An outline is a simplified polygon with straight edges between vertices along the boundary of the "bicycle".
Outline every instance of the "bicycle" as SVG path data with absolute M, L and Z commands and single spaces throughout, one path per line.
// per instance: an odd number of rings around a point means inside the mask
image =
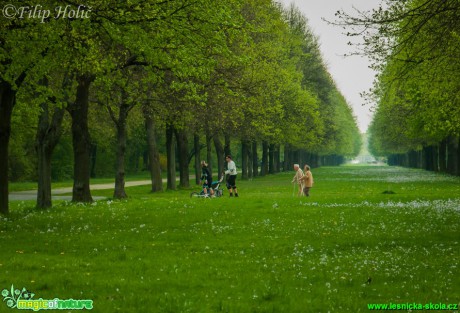
M 205 194 L 203 189 L 199 192 L 193 191 L 195 192 L 191 192 L 190 197 L 196 197 L 207 198 L 211 198 L 211 189 L 214 191 L 214 197 L 222 197 L 223 195 L 223 190 L 220 186 L 223 180 L 224 176 L 222 176 L 219 181 L 214 181 L 211 183 L 211 187 L 212 188 L 207 188 L 207 193 Z

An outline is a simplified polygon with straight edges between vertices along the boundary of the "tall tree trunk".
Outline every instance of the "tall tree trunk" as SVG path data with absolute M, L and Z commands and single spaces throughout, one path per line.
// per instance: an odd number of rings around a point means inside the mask
M 306 156 L 306 151 L 302 149 L 300 149 L 299 152 L 299 162 L 298 162 L 300 166 L 301 169 L 303 169 L 303 164 L 307 163 L 305 162 Z
M 72 201 L 77 202 L 93 202 L 90 191 L 90 136 L 88 128 L 89 89 L 94 77 L 89 75 L 82 75 L 77 78 L 78 84 L 76 98 L 75 102 L 68 106 L 68 110 L 72 118 L 72 135 L 74 158 L 74 179 Z
M 418 156 L 416 151 L 415 151 L 412 150 L 407 153 L 408 157 L 408 164 L 406 166 L 413 168 L 416 168 L 417 166 L 417 162 Z
M 167 189 L 172 190 L 176 190 L 176 160 L 175 153 L 174 130 L 174 126 L 168 124 L 166 128 L 166 141 L 167 163 Z
M 311 167 L 309 168 L 312 168 L 316 167 L 316 155 L 313 153 L 309 153 L 309 158 L 308 162 L 310 163 L 306 163 Z
M 426 170 L 430 171 L 434 171 L 435 169 L 434 163 L 435 158 L 434 151 L 434 147 L 432 146 L 424 146 L 422 152 L 423 152 L 422 156 L 423 164 L 423 168 Z
M 325 162 L 324 157 L 325 156 L 321 155 L 318 154 L 317 158 L 317 162 L 319 167 L 322 166 L 326 166 Z
M 399 155 L 398 160 L 399 165 L 397 166 L 408 167 L 409 167 L 410 161 L 409 163 L 410 157 L 410 152 L 405 152 L 407 153 L 401 154 Z
M 289 171 L 292 167 L 290 157 L 291 155 L 290 150 L 290 146 L 289 144 L 285 144 L 284 147 L 284 157 L 283 170 L 284 172 Z
M 251 142 L 249 141 L 247 141 L 247 154 L 248 172 L 248 178 L 251 179 L 253 178 L 253 166 L 252 155 L 252 151 Z
M 219 176 L 224 172 L 225 160 L 225 153 L 224 148 L 221 143 L 219 138 L 216 136 L 213 137 L 217 156 L 218 168 L 218 176 Z
M 252 146 L 252 155 L 253 173 L 253 177 L 257 177 L 259 173 L 258 172 L 258 163 L 257 142 L 255 141 L 253 141 Z
M 37 208 L 43 209 L 52 207 L 51 182 L 51 162 L 52 154 L 59 140 L 62 133 L 61 126 L 65 111 L 63 108 L 55 108 L 50 122 L 49 108 L 47 103 L 43 103 L 41 106 L 42 111 L 39 117 L 36 139 L 36 149 L 38 160 L 38 180 L 37 203 Z
M 300 167 L 300 163 L 299 150 L 291 150 L 291 157 L 292 167 L 294 163 L 295 164 L 299 164 Z
M 212 136 L 206 134 L 206 160 L 208 164 L 208 169 L 210 173 L 211 176 L 213 176 L 213 170 L 212 172 L 213 167 L 212 156 Z M 217 176 L 218 180 L 221 174 L 221 173 L 218 173 L 218 178 Z M 200 177 L 201 175 L 201 170 L 200 172 Z
M 9 155 L 8 149 L 11 130 L 11 120 L 13 109 L 16 103 L 16 93 L 24 81 L 27 75 L 27 71 L 23 71 L 15 81 L 15 89 L 10 83 L 0 79 L 0 214 L 5 214 L 6 216 L 9 212 L 8 199 L 8 180 L 9 170 L 8 159 Z
M 242 140 L 242 144 L 241 142 L 242 148 L 242 179 L 246 180 L 247 178 L 248 180 L 248 166 L 249 146 L 249 142 L 246 140 Z
M 264 176 L 268 174 L 268 143 L 265 141 L 263 141 L 262 144 L 262 163 L 260 176 Z
M 5 215 L 9 213 L 8 198 L 8 174 L 9 170 L 8 159 L 8 148 L 11 129 L 11 118 L 13 109 L 15 104 L 16 92 L 9 83 L 0 80 L 0 213 Z
M 451 136 L 448 139 L 448 146 L 447 167 L 447 171 L 449 174 L 456 175 L 460 175 L 460 148 L 459 137 Z
M 158 192 L 163 191 L 163 186 L 161 172 L 161 167 L 159 154 L 156 141 L 155 133 L 155 129 L 154 122 L 152 117 L 148 111 L 148 109 L 144 109 L 144 117 L 146 132 L 146 137 L 148 150 L 147 153 L 149 162 L 147 162 L 149 171 L 150 172 L 152 184 L 151 185 L 151 192 Z
M 185 129 L 177 130 L 176 128 L 175 133 L 178 147 L 179 159 L 180 186 L 180 187 L 187 188 L 190 186 L 189 179 L 189 169 L 188 154 L 189 156 L 188 141 L 187 135 Z
M 443 140 L 442 140 L 439 146 L 439 171 L 442 172 L 446 172 L 447 164 L 446 160 L 447 158 L 447 140 L 445 139 Z
M 432 162 L 432 166 L 434 171 L 439 172 L 439 145 L 433 145 L 432 148 L 432 155 L 433 153 Z
M 130 108 L 130 106 L 124 102 L 120 104 L 119 109 L 118 119 L 112 114 L 112 118 L 116 124 L 117 134 L 117 141 L 116 164 L 115 187 L 113 198 L 117 199 L 128 198 L 125 189 L 125 157 L 127 137 L 127 119 Z M 127 98 L 124 95 L 123 98 Z
M 224 138 L 225 142 L 224 151 L 225 157 L 226 155 L 230 155 L 232 154 L 231 151 L 231 142 L 230 135 L 226 134 L 225 134 Z M 234 157 L 233 155 L 232 157 Z
M 423 164 L 424 154 L 423 148 L 422 150 L 419 150 L 417 154 L 417 168 L 423 168 Z
M 279 173 L 281 170 L 281 148 L 280 144 L 276 144 L 275 146 L 274 155 L 274 169 L 276 173 Z
M 317 162 L 317 154 L 313 153 L 311 153 L 311 164 L 309 164 L 311 168 L 315 168 L 318 167 Z
M 328 157 L 323 155 L 322 157 L 321 155 L 321 163 L 326 166 L 329 166 L 328 161 Z
M 273 174 L 275 173 L 275 159 L 274 161 L 275 145 L 270 143 L 268 153 L 269 158 L 268 167 L 268 173 Z
M 195 172 L 195 182 L 198 186 L 200 184 L 201 170 L 201 164 L 200 166 L 201 158 L 201 153 L 200 138 L 198 134 L 194 134 L 194 146 Z

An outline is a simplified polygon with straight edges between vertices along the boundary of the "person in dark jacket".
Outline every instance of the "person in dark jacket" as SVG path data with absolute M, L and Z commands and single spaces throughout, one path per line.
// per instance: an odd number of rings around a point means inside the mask
M 203 191 L 206 196 L 208 193 L 208 188 L 212 197 L 213 195 L 214 197 L 214 191 L 212 188 L 212 177 L 210 173 L 208 168 L 208 164 L 204 161 L 201 161 L 202 173 L 202 174 L 200 182 L 201 183 L 203 187 Z

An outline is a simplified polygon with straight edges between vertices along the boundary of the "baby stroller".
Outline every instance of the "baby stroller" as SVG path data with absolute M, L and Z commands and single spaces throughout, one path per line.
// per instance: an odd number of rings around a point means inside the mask
M 214 181 L 211 183 L 211 188 L 208 188 L 207 189 L 207 194 L 205 194 L 203 189 L 199 192 L 192 192 L 190 195 L 190 197 L 202 197 L 204 198 L 211 197 L 211 193 L 210 191 L 212 187 L 213 192 L 214 190 L 214 196 L 217 197 L 221 197 L 223 194 L 223 190 L 220 186 L 221 182 L 222 183 L 224 176 L 222 176 L 219 181 Z

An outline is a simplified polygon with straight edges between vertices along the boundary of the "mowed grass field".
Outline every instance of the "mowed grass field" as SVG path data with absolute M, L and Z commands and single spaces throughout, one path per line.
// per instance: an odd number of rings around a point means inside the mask
M 33 202 L 10 202 L 11 216 L 0 218 L 0 289 L 25 288 L 35 294 L 34 299 L 93 299 L 93 312 L 369 312 L 368 304 L 382 303 L 395 304 L 417 303 L 458 304 L 460 299 L 460 178 L 417 170 L 383 166 L 379 167 L 343 166 L 313 169 L 315 185 L 309 198 L 294 196 L 294 187 L 290 182 L 294 173 L 284 173 L 246 181 L 237 180 L 240 198 L 225 197 L 212 199 L 190 198 L 189 193 L 200 188 L 151 194 L 148 186 L 127 188 L 129 199 L 124 201 L 105 200 L 84 205 L 60 202 L 51 210 L 35 211 Z M 111 197 L 113 191 L 97 191 L 92 194 Z M 4 302 L 0 302 L 0 312 L 12 312 Z

